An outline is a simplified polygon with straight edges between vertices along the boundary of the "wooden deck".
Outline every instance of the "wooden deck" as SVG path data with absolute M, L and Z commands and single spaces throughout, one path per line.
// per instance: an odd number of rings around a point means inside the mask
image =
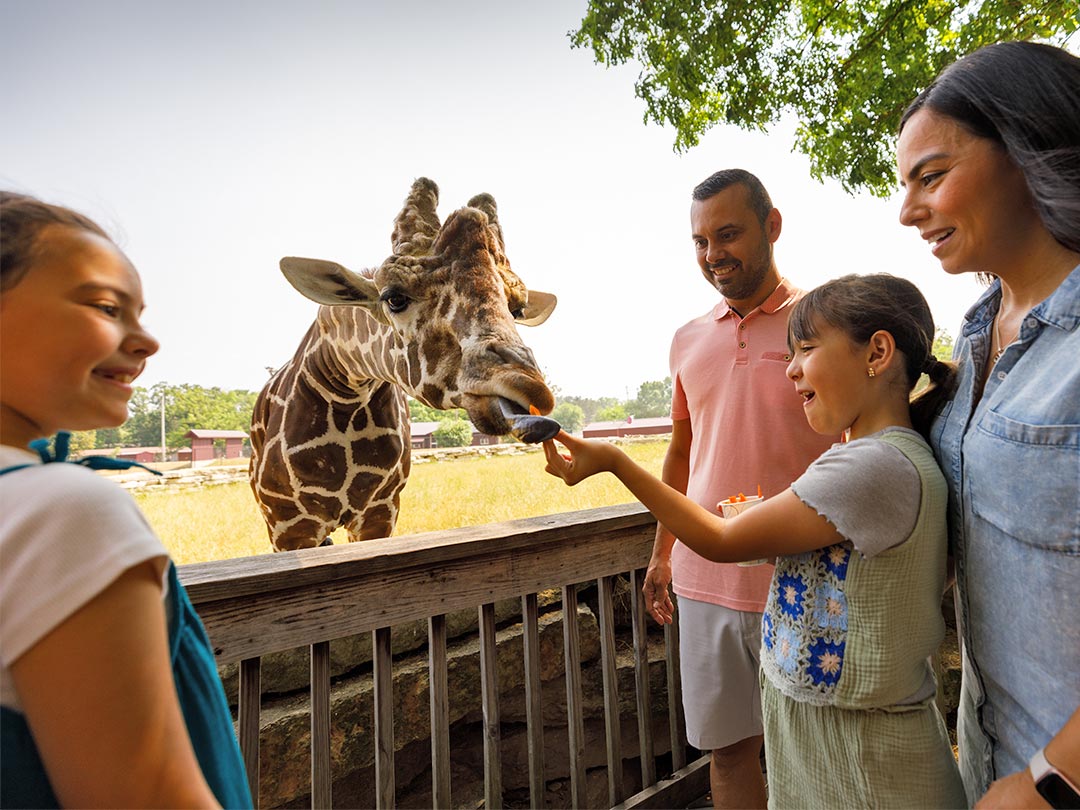
M 577 585 L 597 581 L 609 807 L 685 807 L 708 791 L 707 757 L 688 764 L 679 693 L 677 623 L 664 628 L 672 773 L 658 780 L 652 732 L 645 613 L 639 585 L 654 542 L 655 520 L 641 505 L 633 504 L 469 528 L 185 566 L 179 573 L 208 631 L 219 663 L 239 662 L 238 733 L 253 795 L 259 797 L 260 657 L 296 647 L 311 650 L 311 801 L 313 808 L 332 808 L 330 641 L 363 632 L 373 633 L 376 807 L 395 807 L 393 696 L 391 641 L 394 626 L 421 619 L 428 622 L 433 807 L 452 807 L 446 652 L 446 614 L 463 609 L 478 610 L 484 739 L 484 807 L 503 807 L 498 683 L 495 674 L 495 601 L 519 597 L 524 631 L 530 806 L 544 807 L 544 731 L 541 719 L 537 592 L 561 588 L 568 733 L 571 768 L 571 807 L 586 807 L 585 744 L 577 624 Z M 612 596 L 614 578 L 624 573 L 630 580 L 639 751 L 623 751 L 619 725 Z M 642 790 L 631 797 L 624 783 L 622 761 L 640 756 Z

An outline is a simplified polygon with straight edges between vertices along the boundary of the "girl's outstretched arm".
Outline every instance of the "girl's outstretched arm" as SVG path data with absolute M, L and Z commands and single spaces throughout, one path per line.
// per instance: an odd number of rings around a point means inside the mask
M 170 663 L 165 614 L 162 599 L 160 566 L 148 561 L 127 570 L 106 589 L 34 645 L 10 666 L 26 717 L 52 785 L 63 807 L 218 807 L 198 765 L 176 695 Z
M 554 439 L 544 442 L 546 472 L 563 479 L 570 487 L 600 472 L 611 472 L 683 543 L 705 558 L 717 562 L 732 562 L 799 553 L 829 546 L 844 539 L 826 519 L 804 504 L 790 489 L 731 519 L 721 518 L 666 484 L 638 465 L 616 446 L 604 441 L 578 439 L 562 431 Z M 559 453 L 555 440 L 565 446 L 570 455 Z

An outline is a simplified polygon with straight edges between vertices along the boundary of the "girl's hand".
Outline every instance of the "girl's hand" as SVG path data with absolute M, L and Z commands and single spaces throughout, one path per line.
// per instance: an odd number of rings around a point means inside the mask
M 567 485 L 572 486 L 587 478 L 600 472 L 612 471 L 620 451 L 609 443 L 595 440 L 577 439 L 561 430 L 554 439 L 543 442 L 545 455 L 547 462 L 545 471 L 554 476 L 561 478 Z M 571 454 L 564 454 L 559 451 L 555 444 L 557 439 Z

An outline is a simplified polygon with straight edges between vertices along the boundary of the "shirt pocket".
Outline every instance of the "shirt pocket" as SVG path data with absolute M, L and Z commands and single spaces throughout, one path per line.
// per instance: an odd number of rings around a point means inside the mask
M 1036 425 L 1020 421 L 989 410 L 981 419 L 966 444 L 964 455 L 967 485 L 972 512 L 1020 541 L 1035 547 L 1072 554 L 1080 554 L 1080 425 Z

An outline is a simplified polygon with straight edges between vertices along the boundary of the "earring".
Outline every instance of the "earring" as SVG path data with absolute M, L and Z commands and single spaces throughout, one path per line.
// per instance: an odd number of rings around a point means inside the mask
M 875 377 L 876 375 L 875 369 L 872 367 L 868 367 L 867 372 L 867 376 L 871 378 Z

